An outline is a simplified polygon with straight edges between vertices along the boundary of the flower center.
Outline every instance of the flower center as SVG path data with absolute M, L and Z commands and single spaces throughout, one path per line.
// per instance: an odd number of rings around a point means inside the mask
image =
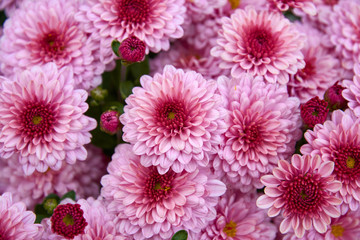
M 322 196 L 321 183 L 317 180 L 315 176 L 304 174 L 306 175 L 300 174 L 292 179 L 291 181 L 283 181 L 281 184 L 281 188 L 283 188 L 285 193 L 284 196 L 286 203 L 285 208 L 290 212 L 295 214 L 308 215 L 317 212 L 319 203 L 321 203 L 323 198 Z
M 124 21 L 128 24 L 138 24 L 145 23 L 149 15 L 150 11 L 150 4 L 149 6 L 148 0 L 121 0 L 119 1 L 118 2 L 118 12 L 119 22 Z
M 151 202 L 156 202 L 163 199 L 168 197 L 172 190 L 172 182 L 175 176 L 175 173 L 170 170 L 165 174 L 164 175 L 160 175 L 156 169 L 157 168 L 153 168 L 150 173 L 149 176 L 146 181 L 145 186 L 145 193 L 143 194 L 149 198 Z
M 37 137 L 41 137 L 45 135 L 52 132 L 53 128 L 52 127 L 55 120 L 54 113 L 48 105 L 42 103 L 36 102 L 38 103 L 27 103 L 24 109 L 21 114 L 21 128 L 23 133 L 28 136 L 33 138 Z
M 344 228 L 340 225 L 335 225 L 331 226 L 331 232 L 335 237 L 339 237 L 343 236 Z
M 223 230 L 224 233 L 229 237 L 235 237 L 236 235 L 237 230 L 236 229 L 236 223 L 232 221 L 230 221 L 230 222 L 226 224 Z
M 261 27 L 256 26 L 246 31 L 244 31 L 245 33 L 244 39 L 246 39 L 245 42 L 245 48 L 248 54 L 252 56 L 254 58 L 258 60 L 263 58 L 270 57 L 274 54 L 275 43 L 274 39 L 272 35 L 269 31 L 262 27 Z
M 299 76 L 301 79 L 300 81 L 310 79 L 316 72 L 315 64 L 314 64 L 316 60 L 315 58 L 311 58 L 306 60 L 306 64 L 304 68 L 303 69 L 299 69 L 295 76 L 296 80 Z
M 184 126 L 186 119 L 185 109 L 184 105 L 180 102 L 176 101 L 170 101 L 172 102 L 167 102 L 163 104 L 158 107 L 157 112 L 156 120 L 160 123 L 159 124 L 165 127 L 170 130 L 180 131 Z
M 65 45 L 64 36 L 61 35 L 54 31 L 52 31 L 44 35 L 43 37 L 40 41 L 40 46 L 43 51 L 44 55 L 46 55 L 48 60 L 47 62 L 51 61 L 62 55 L 65 48 Z
M 241 0 L 228 0 L 228 1 L 230 4 L 232 9 L 234 9 L 238 8 L 239 4 L 240 6 Z
M 359 162 L 360 158 L 360 148 L 358 147 L 354 147 L 346 146 L 337 151 L 334 151 L 333 158 L 334 156 L 335 167 L 334 172 L 339 179 L 340 177 L 340 180 L 345 181 L 349 183 L 356 180 L 360 177 L 360 166 Z
M 87 225 L 87 223 L 83 215 L 83 210 L 81 209 L 79 204 L 73 204 L 67 203 L 69 204 L 58 205 L 55 209 L 51 217 L 52 229 L 53 232 L 65 237 L 71 239 L 80 234 L 84 234 L 84 230 Z
M 316 96 L 304 104 L 301 105 L 301 116 L 303 120 L 303 121 L 309 128 L 313 128 L 316 124 L 320 123 L 320 124 L 325 122 L 329 109 L 327 109 L 327 107 L 328 103 L 326 101 L 322 100 L 321 100 Z

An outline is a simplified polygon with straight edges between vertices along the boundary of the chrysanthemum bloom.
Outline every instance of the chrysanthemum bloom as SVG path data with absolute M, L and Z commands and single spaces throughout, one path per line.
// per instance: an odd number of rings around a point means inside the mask
M 162 52 L 149 62 L 151 72 L 154 73 L 161 72 L 166 65 L 170 64 L 177 68 L 180 68 L 186 70 L 192 70 L 202 74 L 205 79 L 215 79 L 221 75 L 230 76 L 230 71 L 227 69 L 222 69 L 218 67 L 221 61 L 221 59 L 213 57 L 210 53 L 210 49 L 208 45 L 201 49 L 200 50 L 184 41 L 178 41 L 173 44 L 169 51 Z
M 308 143 L 301 147 L 301 153 L 314 155 L 319 154 L 324 162 L 334 162 L 335 166 L 333 176 L 338 180 L 342 182 L 342 187 L 337 194 L 338 197 L 342 198 L 344 202 L 341 206 L 343 215 L 350 208 L 353 212 L 359 208 L 360 196 L 360 127 L 359 125 L 360 121 L 349 109 L 344 112 L 340 110 L 337 110 L 332 113 L 331 120 L 325 121 L 325 123 L 316 125 L 313 131 L 308 130 L 304 135 L 304 136 Z
M 105 69 L 105 65 L 100 62 L 98 49 L 99 41 L 85 33 L 80 23 L 74 20 L 74 16 L 78 8 L 78 1 L 68 0 L 69 1 L 56 0 L 52 1 L 42 0 L 25 0 L 20 7 L 4 24 L 4 34 L 0 41 L 0 50 L 1 70 L 6 77 L 34 66 L 43 65 L 49 62 L 54 62 L 58 68 L 70 65 L 73 69 L 76 88 L 81 88 L 87 90 L 95 87 L 101 83 L 101 75 Z
M 36 240 L 40 239 L 43 230 L 40 224 L 34 224 L 36 217 L 34 213 L 30 211 L 26 211 L 25 203 L 19 202 L 13 202 L 11 193 L 6 192 L 0 196 L 0 235 L 1 239 L 8 240 Z
M 330 162 L 322 162 L 319 155 L 314 156 L 306 155 L 303 156 L 295 154 L 291 159 L 291 164 L 284 160 L 280 160 L 277 167 L 273 169 L 273 174 L 264 176 L 260 180 L 265 186 L 265 194 L 261 196 L 257 199 L 257 206 L 261 208 L 270 208 L 267 214 L 271 217 L 277 216 L 281 212 L 284 219 L 280 225 L 280 233 L 287 233 L 292 227 L 296 236 L 300 238 L 304 236 L 305 230 L 309 230 L 312 226 L 320 233 L 324 233 L 331 221 L 331 218 L 336 218 L 341 216 L 337 206 L 341 204 L 342 200 L 333 196 L 334 193 L 340 190 L 341 186 L 341 182 L 334 180 L 332 173 L 334 169 L 334 163 Z
M 212 222 L 203 230 L 201 236 L 197 239 L 203 240 L 207 240 L 211 239 L 215 240 L 241 240 L 246 239 L 269 240 L 275 239 L 276 233 L 276 228 L 274 224 L 270 223 L 270 218 L 266 216 L 266 211 L 257 207 L 255 203 L 256 200 L 255 195 L 251 194 L 240 196 L 233 195 L 229 196 L 227 195 L 221 198 L 217 206 L 217 218 Z
M 324 95 L 324 100 L 328 102 L 329 109 L 332 111 L 339 109 L 345 110 L 347 107 L 347 101 L 342 95 L 342 93 L 345 88 L 342 86 L 337 82 L 327 90 Z
M 100 119 L 100 124 L 101 130 L 105 132 L 110 134 L 114 134 L 120 129 L 119 112 L 115 110 L 109 110 L 101 114 Z
M 192 23 L 201 21 L 209 15 L 214 13 L 215 10 L 220 8 L 224 6 L 227 2 L 227 0 L 185 0 L 185 2 L 187 18 L 190 18 Z
M 354 65 L 354 72 L 355 74 L 352 81 L 350 80 L 346 80 L 342 82 L 346 89 L 343 90 L 342 94 L 344 98 L 348 101 L 348 106 L 354 113 L 357 117 L 360 117 L 360 97 L 359 99 L 360 93 L 360 63 L 358 63 Z
M 358 37 L 360 34 L 360 30 L 358 26 L 360 22 L 360 2 L 356 1 L 340 1 L 333 9 L 330 16 L 330 21 L 327 30 L 328 37 L 335 48 L 336 52 L 340 54 L 342 58 L 342 66 L 347 69 L 353 69 L 355 62 L 360 62 L 360 38 Z
M 275 83 L 286 84 L 289 80 L 289 74 L 295 74 L 300 69 L 304 68 L 305 64 L 303 55 L 300 50 L 304 46 L 305 40 L 305 35 L 300 34 L 282 14 L 276 12 L 264 11 L 255 11 L 252 7 L 245 10 L 239 9 L 229 18 L 222 18 L 222 28 L 219 32 L 219 38 L 217 41 L 217 46 L 212 49 L 211 54 L 214 56 L 219 57 L 224 61 L 220 66 L 221 68 L 230 69 L 232 77 L 238 77 L 241 73 L 246 72 L 256 76 L 263 76 L 268 82 Z
M 279 159 L 288 159 L 293 153 L 295 149 L 295 142 L 301 138 L 301 123 L 298 98 L 292 97 L 288 97 L 286 87 L 264 82 L 262 77 L 257 77 L 253 78 L 250 74 L 243 74 L 238 78 L 229 79 L 221 76 L 218 80 L 219 89 L 220 93 L 223 97 L 223 110 L 225 113 L 225 122 L 229 129 L 225 133 L 225 140 L 221 145 L 222 151 L 219 152 L 219 157 L 213 161 L 213 166 L 216 171 L 220 171 L 226 173 L 228 180 L 238 187 L 244 192 L 248 191 L 254 188 L 260 188 L 263 186 L 259 180 L 260 176 L 267 174 L 277 165 Z
M 134 36 L 145 42 L 146 46 L 146 55 L 149 51 L 158 52 L 162 50 L 168 50 L 170 46 L 170 39 L 174 39 L 181 38 L 184 33 L 181 25 L 184 21 L 185 9 L 184 4 L 184 0 L 102 0 L 90 0 L 84 2 L 80 8 L 80 12 L 76 14 L 76 19 L 84 23 L 86 27 L 86 32 L 96 34 L 100 41 L 101 60 L 106 64 L 111 62 L 115 56 L 112 52 L 111 47 L 111 42 L 115 39 L 121 42 L 130 36 Z
M 171 170 L 162 175 L 157 171 L 156 167 L 145 167 L 140 164 L 140 157 L 133 154 L 131 145 L 125 144 L 121 144 L 116 149 L 108 168 L 109 175 L 105 175 L 101 181 L 102 187 L 102 195 L 108 203 L 107 208 L 110 213 L 114 213 L 120 218 L 117 226 L 121 234 L 132 237 L 136 240 L 145 239 L 170 239 L 173 234 L 179 230 L 183 229 L 188 231 L 199 232 L 202 228 L 206 227 L 208 222 L 216 218 L 216 214 L 215 206 L 218 202 L 218 197 L 224 194 L 226 190 L 225 184 L 215 178 L 207 168 L 197 168 L 194 172 L 190 173 L 184 171 L 180 173 L 176 173 Z
M 337 57 L 325 47 L 322 43 L 323 34 L 308 24 L 304 23 L 297 23 L 295 25 L 299 31 L 309 36 L 303 49 L 301 50 L 304 56 L 305 68 L 299 69 L 295 75 L 291 75 L 290 80 L 287 85 L 290 96 L 295 96 L 299 98 L 301 103 L 304 103 L 314 96 L 322 97 L 325 91 L 333 84 L 340 79 L 343 70 L 340 66 L 340 63 Z
M 0 159 L 0 182 L 4 184 L 3 190 L 1 187 L 0 191 L 12 192 L 14 201 L 23 201 L 29 209 L 34 209 L 35 204 L 40 204 L 47 195 L 54 193 L 61 196 L 73 189 L 76 193 L 77 198 L 82 198 L 91 196 L 96 197 L 100 194 L 100 180 L 102 176 L 106 174 L 106 167 L 104 159 L 105 157 L 100 149 L 88 144 L 86 147 L 88 154 L 86 161 L 78 161 L 73 165 L 65 164 L 60 170 L 56 171 L 50 169 L 43 173 L 35 171 L 29 176 L 24 175 L 21 165 L 18 161 L 17 153 L 15 154 L 9 159 Z
M 320 98 L 316 96 L 316 97 L 312 98 L 304 104 L 303 103 L 300 107 L 301 111 L 301 116 L 304 123 L 307 128 L 313 128 L 316 124 L 320 124 L 324 123 L 327 118 L 327 116 L 329 111 L 328 107 L 327 109 L 328 103 L 324 100 L 318 99 Z
M 185 169 L 189 172 L 195 171 L 198 165 L 207 166 L 209 160 L 207 153 L 213 151 L 213 146 L 222 143 L 221 133 L 225 131 L 226 127 L 221 118 L 219 111 L 221 99 L 219 95 L 215 93 L 217 86 L 216 81 L 206 80 L 201 75 L 193 71 L 185 72 L 167 64 L 161 74 L 157 73 L 153 78 L 149 76 L 142 76 L 140 80 L 142 87 L 133 88 L 133 94 L 126 99 L 127 104 L 124 108 L 124 114 L 119 117 L 123 126 L 123 140 L 132 143 L 134 154 L 141 155 L 141 162 L 145 167 L 156 166 L 162 175 L 171 169 L 178 174 Z
M 119 49 L 119 53 L 121 60 L 125 61 L 127 63 L 131 63 L 140 62 L 144 60 L 145 56 L 145 47 L 146 49 L 145 43 L 136 37 L 132 36 L 127 38 L 122 42 L 121 43 Z
M 91 134 L 88 132 L 92 130 L 96 127 L 96 120 L 84 115 L 88 108 L 86 101 L 88 93 L 84 90 L 74 90 L 73 78 L 73 74 L 70 68 L 63 68 L 58 71 L 57 67 L 53 62 L 40 67 L 36 66 L 14 76 L 13 80 L 3 79 L 0 83 L 1 94 L 0 95 L 0 134 L 0 155 L 4 158 L 8 158 L 15 153 L 19 154 L 18 161 L 21 164 L 26 175 L 30 175 L 36 170 L 40 172 L 45 172 L 49 167 L 54 170 L 59 170 L 64 162 L 73 164 L 78 160 L 85 160 L 87 156 L 87 152 L 83 145 L 90 142 Z
M 317 10 L 313 0 L 267 0 L 271 5 L 275 7 L 282 12 L 287 11 L 292 8 L 304 10 L 303 11 L 306 13 L 313 16 L 317 14 Z

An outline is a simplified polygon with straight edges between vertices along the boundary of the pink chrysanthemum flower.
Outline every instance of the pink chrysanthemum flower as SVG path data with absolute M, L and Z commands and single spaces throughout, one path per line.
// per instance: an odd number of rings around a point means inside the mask
M 349 109 L 344 112 L 340 110 L 337 110 L 332 113 L 331 120 L 327 120 L 324 124 L 320 124 L 316 125 L 313 131 L 308 130 L 304 135 L 304 136 L 308 143 L 301 147 L 301 153 L 315 155 L 319 154 L 324 162 L 333 162 L 335 165 L 333 176 L 338 180 L 342 182 L 342 187 L 337 194 L 338 197 L 343 199 L 344 202 L 341 206 L 342 213 L 347 212 L 349 207 L 353 212 L 359 208 L 360 196 L 360 119 L 355 116 Z
M 186 11 L 187 15 L 187 17 L 191 19 L 192 22 L 198 22 L 202 20 L 207 17 L 207 15 L 213 14 L 215 10 L 224 6 L 227 2 L 227 0 L 185 0 L 185 5 L 187 9 Z
M 208 222 L 216 218 L 216 213 L 215 207 L 218 201 L 218 197 L 224 194 L 226 190 L 225 185 L 214 177 L 207 168 L 197 168 L 194 172 L 190 173 L 184 171 L 180 173 L 176 173 L 170 170 L 162 176 L 155 167 L 145 167 L 140 164 L 140 157 L 133 154 L 131 145 L 125 144 L 121 144 L 116 149 L 108 168 L 109 175 L 105 175 L 101 181 L 102 187 L 102 195 L 108 203 L 108 209 L 110 213 L 114 213 L 120 218 L 118 226 L 119 232 L 127 236 L 130 236 L 137 240 L 148 238 L 156 240 L 161 239 L 170 239 L 173 234 L 179 230 L 183 229 L 188 231 L 199 232 L 202 228 L 206 227 Z
M 43 65 L 49 62 L 55 62 L 58 68 L 70 65 L 73 69 L 76 88 L 81 88 L 87 90 L 95 87 L 101 83 L 101 75 L 105 69 L 105 65 L 100 62 L 98 48 L 99 41 L 85 33 L 79 22 L 75 21 L 74 16 L 78 8 L 78 1 L 69 0 L 69 1 L 56 0 L 52 1 L 42 0 L 25 0 L 21 6 L 4 24 L 4 34 L 0 41 L 1 70 L 5 76 L 10 76 L 36 65 Z
M 217 206 L 217 218 L 207 226 L 202 232 L 198 239 L 203 240 L 207 240 L 211 239 L 216 240 L 241 240 L 246 239 L 269 240 L 275 239 L 276 233 L 276 228 L 274 224 L 270 223 L 270 218 L 266 216 L 266 212 L 263 210 L 258 208 L 255 203 L 256 200 L 255 195 L 251 194 L 240 196 L 233 195 L 229 196 L 225 196 L 221 198 Z
M 358 63 L 354 65 L 354 72 L 355 74 L 352 81 L 350 80 L 344 80 L 343 83 L 346 89 L 343 90 L 342 94 L 344 98 L 348 101 L 348 106 L 354 113 L 357 117 L 360 117 L 360 97 L 359 99 L 360 93 L 360 63 Z
M 333 85 L 328 89 L 327 90 L 324 95 L 324 100 L 329 103 L 328 104 L 330 110 L 333 111 L 337 109 L 340 109 L 345 110 L 347 107 L 347 101 L 342 95 L 342 93 L 345 88 L 336 82 L 334 85 Z
M 145 47 L 146 49 L 145 43 L 136 37 L 135 36 L 131 36 L 122 41 L 119 48 L 119 53 L 121 60 L 125 61 L 127 63 L 131 63 L 140 62 L 144 60 L 145 56 Z
M 0 238 L 6 240 L 36 240 L 40 239 L 43 229 L 40 224 L 34 224 L 36 216 L 32 211 L 26 211 L 25 203 L 19 202 L 13 202 L 11 193 L 6 192 L 0 196 Z
M 35 172 L 28 176 L 24 175 L 20 162 L 19 164 L 16 153 L 9 159 L 0 159 L 1 164 L 0 171 L 0 182 L 5 185 L 2 191 L 1 187 L 0 191 L 12 192 L 14 201 L 21 201 L 25 203 L 29 209 L 34 209 L 35 204 L 40 204 L 45 197 L 51 193 L 54 193 L 61 196 L 73 189 L 76 193 L 77 198 L 82 198 L 91 196 L 96 197 L 100 194 L 100 180 L 102 176 L 106 174 L 105 157 L 100 149 L 88 144 L 86 147 L 88 154 L 86 161 L 78 161 L 73 165 L 65 164 L 59 171 L 47 170 L 45 173 Z
M 301 34 L 293 27 L 289 20 L 279 13 L 267 11 L 255 11 L 252 7 L 245 10 L 239 9 L 229 18 L 222 18 L 222 28 L 219 32 L 219 38 L 217 42 L 218 45 L 211 50 L 211 55 L 222 58 L 223 62 L 220 66 L 221 68 L 230 69 L 232 77 L 238 77 L 241 73 L 246 72 L 258 76 L 263 76 L 268 82 L 275 83 L 286 84 L 289 80 L 289 74 L 294 74 L 305 66 L 304 57 L 300 50 L 304 46 L 305 40 L 305 36 Z
M 100 126 L 101 130 L 109 134 L 115 134 L 120 128 L 121 124 L 119 118 L 119 112 L 115 110 L 109 110 L 101 114 L 100 119 Z
M 86 101 L 88 93 L 84 90 L 74 90 L 73 83 L 73 74 L 70 68 L 63 68 L 58 71 L 57 67 L 54 63 L 50 63 L 41 67 L 36 66 L 19 74 L 15 75 L 13 80 L 3 79 L 0 83 L 1 94 L 0 95 L 0 139 L 0 153 L 2 158 L 8 158 L 15 153 L 19 154 L 18 161 L 21 164 L 26 175 L 30 175 L 36 170 L 40 172 L 45 172 L 49 167 L 54 170 L 59 170 L 64 162 L 73 164 L 78 160 L 85 160 L 87 156 L 87 152 L 83 145 L 90 142 L 91 134 L 88 132 L 92 130 L 96 127 L 96 120 L 84 115 L 88 108 Z
M 267 0 L 270 4 L 272 6 L 283 12 L 293 8 L 298 9 L 300 9 L 306 13 L 312 16 L 316 15 L 317 13 L 317 9 L 314 3 L 317 0 Z
M 168 50 L 170 46 L 170 39 L 174 39 L 181 38 L 184 33 L 181 25 L 184 21 L 185 9 L 183 0 L 95 0 L 89 0 L 84 3 L 77 14 L 76 19 L 84 23 L 88 33 L 94 33 L 101 40 L 100 47 L 101 54 L 100 58 L 106 64 L 111 62 L 115 56 L 110 48 L 112 40 L 116 39 L 121 42 L 130 36 L 135 36 L 146 43 L 146 53 L 153 52 L 158 52 L 162 50 Z
M 217 171 L 226 173 L 227 178 L 234 186 L 239 187 L 241 191 L 245 192 L 255 188 L 260 188 L 263 186 L 259 180 L 260 176 L 267 174 L 277 165 L 279 159 L 288 159 L 293 153 L 295 149 L 295 142 L 301 138 L 301 122 L 299 108 L 299 100 L 293 97 L 288 97 L 287 91 L 285 86 L 278 86 L 264 82 L 262 77 L 252 77 L 248 74 L 244 74 L 237 78 L 229 79 L 221 76 L 218 80 L 219 90 L 223 98 L 224 107 L 222 111 L 225 111 L 226 117 L 225 123 L 229 127 L 225 134 L 225 139 L 221 146 L 222 150 L 219 153 L 219 157 L 213 161 L 213 168 Z
M 323 34 L 308 24 L 304 23 L 300 24 L 296 24 L 297 29 L 308 36 L 305 47 L 301 50 L 304 56 L 305 68 L 299 69 L 295 75 L 291 75 L 290 80 L 287 85 L 290 96 L 295 96 L 299 98 L 301 103 L 304 103 L 314 96 L 322 97 L 325 91 L 333 84 L 340 79 L 342 71 L 339 60 L 326 48 L 322 44 Z
M 284 219 L 280 225 L 280 233 L 287 233 L 292 227 L 296 236 L 300 238 L 304 236 L 305 230 L 309 230 L 312 226 L 320 233 L 326 232 L 327 228 L 331 221 L 331 218 L 336 218 L 341 215 L 337 207 L 343 201 L 331 195 L 341 189 L 341 182 L 334 180 L 334 176 L 331 175 L 334 169 L 334 163 L 330 162 L 322 162 L 319 155 L 313 156 L 307 155 L 303 156 L 295 154 L 291 159 L 291 164 L 284 160 L 280 160 L 277 167 L 273 169 L 273 174 L 264 176 L 260 180 L 265 186 L 265 194 L 261 196 L 257 199 L 257 206 L 261 208 L 270 208 L 267 214 L 271 217 L 277 216 L 281 212 Z
M 341 55 L 342 66 L 347 69 L 353 69 L 355 62 L 360 62 L 360 28 L 358 27 L 360 24 L 360 1 L 353 1 L 341 1 L 336 5 L 331 13 L 330 17 L 330 21 L 327 30 L 328 37 L 335 48 L 336 52 Z
M 185 72 L 167 64 L 161 74 L 157 73 L 153 78 L 149 76 L 142 76 L 140 80 L 142 87 L 133 88 L 133 94 L 126 99 L 127 104 L 124 108 L 124 114 L 119 117 L 123 126 L 123 139 L 133 145 L 134 154 L 141 155 L 141 162 L 145 167 L 156 166 L 162 175 L 170 169 L 178 173 L 184 170 L 190 172 L 195 171 L 198 165 L 207 166 L 209 160 L 207 154 L 212 151 L 214 146 L 222 143 L 221 133 L 225 131 L 226 127 L 220 117 L 220 95 L 216 94 L 217 86 L 216 81 L 206 80 L 201 75 L 193 71 Z
M 320 124 L 324 123 L 327 118 L 327 116 L 329 111 L 328 107 L 327 109 L 328 103 L 324 100 L 318 99 L 320 98 L 316 96 L 316 97 L 312 98 L 304 104 L 300 105 L 301 115 L 302 119 L 306 128 L 313 128 L 316 124 Z

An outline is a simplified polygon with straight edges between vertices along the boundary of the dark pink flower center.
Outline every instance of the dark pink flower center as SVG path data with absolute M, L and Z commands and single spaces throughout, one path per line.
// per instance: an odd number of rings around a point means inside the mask
M 25 107 L 21 114 L 21 131 L 26 135 L 33 138 L 37 137 L 41 137 L 47 134 L 52 132 L 53 128 L 53 124 L 55 121 L 54 113 L 50 106 L 46 104 L 39 102 L 29 103 L 25 104 Z
M 259 143 L 261 140 L 261 136 L 259 132 L 258 126 L 255 124 L 253 124 L 249 126 L 245 126 L 244 132 L 242 137 L 245 141 L 247 143 L 251 145 L 252 146 L 259 144 Z
M 295 78 L 299 77 L 303 80 L 307 80 L 313 76 L 316 72 L 315 63 L 316 59 L 314 58 L 309 58 L 311 59 L 306 59 L 306 63 L 305 68 L 301 69 L 299 69 L 295 76 Z
M 122 60 L 132 63 L 137 62 L 139 62 L 143 60 L 145 56 L 145 43 L 136 37 L 132 36 L 124 40 L 121 44 L 119 48 L 119 54 Z
M 165 198 L 165 199 L 171 194 L 172 190 L 172 183 L 175 176 L 175 173 L 171 170 L 170 170 L 166 173 L 164 175 L 160 175 L 156 169 L 157 168 L 153 168 L 148 177 L 145 184 L 145 188 L 144 195 L 148 198 L 149 198 L 151 202 L 156 202 Z
M 334 173 L 337 177 L 339 179 L 346 182 L 347 184 L 360 178 L 360 163 L 359 165 L 360 158 L 360 148 L 358 147 L 353 147 L 347 146 L 339 149 L 333 153 L 334 161 L 335 164 Z
M 128 24 L 140 24 L 146 22 L 147 19 L 149 15 L 150 10 L 150 6 L 149 5 L 148 0 L 122 0 L 118 1 L 118 16 L 120 21 L 124 21 Z
M 301 116 L 303 120 L 303 121 L 307 127 L 312 128 L 317 124 L 319 123 L 321 124 L 325 122 L 329 109 L 327 109 L 328 102 L 321 100 L 316 96 L 304 104 L 301 105 Z
M 157 109 L 156 121 L 161 125 L 170 130 L 178 130 L 178 131 L 183 128 L 186 120 L 187 115 L 185 109 L 184 105 L 182 102 L 176 101 L 170 101 L 164 103 L 160 105 Z
M 270 57 L 274 54 L 275 46 L 275 40 L 271 33 L 266 29 L 263 27 L 259 27 L 255 26 L 245 31 L 244 39 L 245 41 L 245 49 L 249 55 L 256 59 L 260 59 L 268 57 Z
M 58 205 L 54 211 L 51 217 L 52 229 L 53 232 L 65 237 L 71 239 L 80 234 L 84 234 L 84 230 L 87 225 L 87 223 L 83 215 L 84 213 L 79 204 L 73 204 L 67 203 L 69 204 Z
M 47 57 L 47 62 L 57 59 L 58 57 L 62 57 L 64 54 L 64 50 L 66 46 L 64 34 L 60 34 L 55 31 L 52 31 L 44 35 L 42 39 L 41 37 L 38 44 L 39 44 L 40 49 L 40 55 L 42 55 L 42 57 Z
M 317 212 L 319 206 L 323 201 L 323 194 L 322 185 L 318 179 L 317 175 L 303 174 L 299 174 L 299 175 L 288 181 L 282 181 L 280 187 L 284 193 L 283 197 L 286 202 L 285 205 L 286 210 L 293 214 L 308 215 Z

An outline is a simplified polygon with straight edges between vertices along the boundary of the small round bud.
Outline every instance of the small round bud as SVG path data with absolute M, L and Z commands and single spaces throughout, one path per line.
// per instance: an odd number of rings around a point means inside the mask
M 91 90 L 90 94 L 92 98 L 96 101 L 102 102 L 108 95 L 108 91 L 106 89 L 102 89 L 100 86 L 96 88 L 92 90 Z
M 145 57 L 145 43 L 136 37 L 132 36 L 127 38 L 122 42 L 121 43 L 119 49 L 119 55 L 121 59 L 124 63 L 129 64 L 143 61 Z
M 327 90 L 324 95 L 324 99 L 327 103 L 328 101 L 328 108 L 332 111 L 339 109 L 345 110 L 347 107 L 347 100 L 344 99 L 342 95 L 342 92 L 345 88 L 338 84 L 338 82 L 337 82 Z
M 120 128 L 121 125 L 119 119 L 119 112 L 115 110 L 109 110 L 101 114 L 100 121 L 100 126 L 101 130 L 107 133 L 112 135 L 116 133 Z
M 320 124 L 324 123 L 327 117 L 327 115 L 329 111 L 327 108 L 328 103 L 324 100 L 320 100 L 319 97 L 315 96 L 317 97 L 312 98 L 304 104 L 303 103 L 300 107 L 301 111 L 301 116 L 305 125 L 305 127 L 309 128 L 313 128 L 316 124 L 320 123 Z

